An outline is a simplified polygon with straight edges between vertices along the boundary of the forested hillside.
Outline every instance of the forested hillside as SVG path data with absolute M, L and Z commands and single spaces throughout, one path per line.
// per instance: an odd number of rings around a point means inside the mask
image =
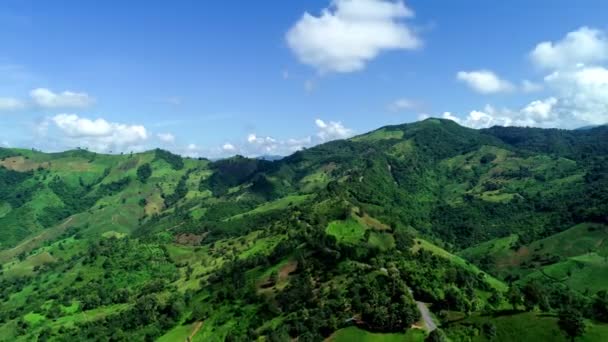
M 80 150 L 49 154 L 23 149 L 0 149 L 0 341 L 147 340 L 172 341 L 299 341 L 406 340 L 461 341 L 566 340 L 573 336 L 589 341 L 608 340 L 608 163 L 608 127 L 574 130 L 498 127 L 481 130 L 468 129 L 448 120 L 429 119 L 415 123 L 385 127 L 351 139 L 329 142 L 274 161 L 236 157 L 217 161 L 183 158 L 161 149 L 138 154 L 106 155 Z M 424 317 L 427 306 L 431 317 Z

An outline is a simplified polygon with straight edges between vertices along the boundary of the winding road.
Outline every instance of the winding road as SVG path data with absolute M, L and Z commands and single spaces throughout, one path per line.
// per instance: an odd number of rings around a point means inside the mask
M 437 325 L 435 324 L 431 315 L 425 303 L 419 301 L 415 301 L 420 312 L 422 318 L 426 326 L 429 333 L 432 331 L 437 329 Z M 413 298 L 413 292 L 412 290 L 408 288 L 409 291 Z
M 433 320 L 431 315 L 425 303 L 417 301 L 416 302 L 417 306 L 421 314 L 421 316 L 423 320 L 424 321 L 428 331 L 430 332 L 436 329 L 437 329 L 437 327 Z

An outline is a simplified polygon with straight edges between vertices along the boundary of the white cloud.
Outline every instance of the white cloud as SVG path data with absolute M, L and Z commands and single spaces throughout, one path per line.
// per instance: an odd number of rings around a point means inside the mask
M 236 151 L 236 147 L 230 143 L 225 143 L 222 147 L 223 151 L 228 152 L 232 152 Z
M 247 155 L 253 156 L 270 155 L 287 155 L 307 147 L 313 143 L 312 138 L 309 136 L 302 138 L 290 138 L 285 140 L 281 140 L 270 137 L 259 137 L 254 134 L 250 134 L 247 139 L 249 144 L 237 150 L 242 151 Z
M 521 90 L 526 93 L 530 93 L 535 92 L 542 91 L 544 87 L 542 86 L 544 85 L 540 84 L 527 80 L 523 80 L 521 86 Z
M 564 38 L 556 42 L 541 42 L 529 53 L 536 66 L 552 70 L 545 78 L 542 85 L 523 80 L 521 88 L 525 93 L 545 89 L 553 94 L 549 97 L 532 101 L 520 108 L 515 110 L 505 108 L 498 110 L 488 105 L 482 110 L 471 111 L 465 118 L 456 118 L 464 125 L 476 128 L 488 127 L 494 125 L 502 125 L 573 128 L 592 124 L 596 125 L 608 123 L 608 68 L 600 63 L 608 61 L 608 37 L 603 31 L 585 27 L 569 33 Z
M 324 9 L 318 18 L 306 12 L 286 34 L 287 44 L 302 63 L 310 65 L 322 72 L 351 72 L 363 69 L 367 63 L 385 50 L 404 49 L 415 49 L 421 46 L 421 41 L 409 27 L 403 23 L 403 19 L 413 17 L 414 13 L 401 1 L 371 0 L 333 0 L 328 8 Z
M 537 124 L 541 124 L 547 122 L 552 122 L 558 119 L 554 109 L 558 102 L 558 100 L 554 97 L 550 97 L 543 100 L 537 100 L 533 101 L 526 106 L 521 110 L 521 117 L 522 122 L 529 121 L 530 125 Z
M 417 119 L 420 121 L 425 120 L 431 117 L 432 116 L 426 113 L 420 113 L 419 115 L 418 113 Z
M 391 111 L 396 112 L 414 108 L 417 107 L 416 103 L 408 99 L 405 98 L 401 98 L 394 101 L 388 105 L 388 109 Z
M 460 124 L 462 123 L 462 120 L 459 118 L 455 116 L 450 112 L 444 112 L 442 116 L 445 119 L 451 120 L 456 122 Z
M 0 98 L 0 111 L 12 111 L 21 109 L 25 107 L 25 104 L 20 100 L 14 98 L 10 98 L 4 97 L 5 98 Z
M 57 114 L 49 120 L 60 133 L 60 138 L 67 147 L 75 147 L 77 146 L 86 147 L 99 152 L 118 151 L 125 151 L 129 149 L 140 149 L 142 143 L 146 141 L 149 136 L 145 127 L 140 125 L 130 125 L 119 123 L 109 122 L 102 118 L 94 119 L 82 118 L 75 114 Z M 48 121 L 44 125 L 48 127 Z
M 275 155 L 287 155 L 308 147 L 317 143 L 321 143 L 336 139 L 340 139 L 347 138 L 353 135 L 354 130 L 344 127 L 343 123 L 331 121 L 326 122 L 318 118 L 315 122 L 317 129 L 316 137 L 308 136 L 297 138 L 279 139 L 269 136 L 261 136 L 254 133 L 247 134 L 246 141 L 243 145 L 238 146 L 231 144 L 224 144 L 221 149 L 221 154 L 225 156 L 228 153 L 238 152 L 248 156 Z
M 468 86 L 477 92 L 484 94 L 512 91 L 514 88 L 510 82 L 500 79 L 494 72 L 487 70 L 477 70 L 475 71 L 459 71 L 456 76 L 458 80 L 465 82 Z
M 472 110 L 466 117 L 461 118 L 449 112 L 443 113 L 443 118 L 452 120 L 462 125 L 473 128 L 486 128 L 494 126 L 523 126 L 546 127 L 555 127 L 562 124 L 561 119 L 555 110 L 559 100 L 553 97 L 542 100 L 536 100 L 531 102 L 519 110 L 511 110 L 507 108 L 497 109 L 490 105 L 486 105 L 483 110 Z
M 84 108 L 93 104 L 96 101 L 86 93 L 79 93 L 70 91 L 66 91 L 59 93 L 55 93 L 48 89 L 44 88 L 38 88 L 30 91 L 30 96 L 35 104 L 44 108 Z
M 585 64 L 602 62 L 608 60 L 608 38 L 606 34 L 599 30 L 586 27 L 582 27 L 577 30 L 570 32 L 561 40 L 556 42 L 545 41 L 538 44 L 530 54 L 532 61 L 541 68 L 556 69 L 573 67 L 579 64 Z
M 326 122 L 320 119 L 316 119 L 315 123 L 318 129 L 317 135 L 320 140 L 324 142 L 337 139 L 342 139 L 350 137 L 354 134 L 353 130 L 345 127 L 341 122 L 336 122 L 332 121 Z
M 158 139 L 166 143 L 174 143 L 175 141 L 175 137 L 173 134 L 169 133 L 160 133 L 158 134 L 157 135 Z
M 259 137 L 255 134 L 248 134 L 247 140 L 249 144 L 254 146 L 253 150 L 259 151 L 263 153 L 273 153 L 279 146 L 277 140 L 269 136 L 263 137 Z
M 564 116 L 569 116 L 570 121 L 592 124 L 604 124 L 608 122 L 608 69 L 600 66 L 592 67 L 580 67 L 573 69 L 562 70 L 556 71 L 545 77 L 545 81 L 550 88 L 556 92 L 559 99 L 560 114 Z

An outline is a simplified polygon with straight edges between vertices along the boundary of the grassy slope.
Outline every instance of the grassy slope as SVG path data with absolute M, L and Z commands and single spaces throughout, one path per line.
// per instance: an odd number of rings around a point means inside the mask
M 542 275 L 541 268 L 545 273 L 560 279 L 566 278 L 568 270 L 573 273 L 571 279 L 566 282 L 576 284 L 575 288 L 580 291 L 584 291 L 587 287 L 594 289 L 604 288 L 602 279 L 605 279 L 608 265 L 604 259 L 608 254 L 608 242 L 606 242 L 607 226 L 597 224 L 583 223 L 549 237 L 535 241 L 527 246 L 523 246 L 515 250 L 510 247 L 517 241 L 517 236 L 513 235 L 505 238 L 494 239 L 459 252 L 458 255 L 469 260 L 478 260 L 485 256 L 491 256 L 494 261 L 494 270 L 498 274 L 514 273 L 525 277 L 538 278 Z M 591 282 L 585 287 L 584 280 L 588 278 Z
M 333 335 L 326 339 L 326 342 L 349 342 L 353 341 L 368 342 L 423 342 L 427 334 L 423 331 L 418 329 L 410 329 L 405 333 L 374 333 L 363 330 L 356 327 L 348 327 L 336 331 Z
M 42 231 L 33 223 L 32 228 L 23 235 L 26 240 L 14 250 L 0 251 L 0 261 L 12 259 L 21 252 L 34 251 L 32 255 L 21 261 L 11 261 L 5 269 L 5 276 L 11 277 L 23 274 L 35 274 L 33 267 L 70 258 L 70 252 L 60 251 L 56 243 L 43 247 L 44 242 L 55 240 L 67 227 L 76 226 L 83 228 L 86 237 L 93 240 L 103 236 L 121 236 L 131 234 L 144 215 L 164 212 L 161 194 L 171 194 L 188 168 L 194 170 L 187 179 L 188 194 L 181 204 L 189 200 L 211 203 L 215 200 L 207 190 L 199 191 L 198 184 L 211 174 L 206 161 L 186 160 L 184 169 L 175 171 L 163 160 L 154 160 L 153 153 L 118 156 L 108 156 L 73 153 L 47 155 L 25 150 L 22 156 L 5 164 L 23 171 L 40 168 L 48 170 L 51 176 L 42 183 L 47 184 L 52 176 L 59 176 L 71 185 L 77 185 L 81 179 L 86 183 L 94 182 L 109 168 L 109 174 L 101 183 L 107 184 L 128 175 L 134 179 L 137 166 L 149 161 L 153 165 L 153 175 L 145 185 L 134 180 L 125 190 L 103 198 L 90 210 Z M 457 204 L 465 192 L 489 202 L 506 202 L 520 194 L 522 190 L 545 194 L 582 183 L 582 175 L 573 160 L 543 156 L 520 156 L 498 147 L 484 146 L 478 150 L 449 159 L 442 165 L 448 170 L 461 170 L 465 175 L 463 182 L 446 187 L 445 200 Z M 200 280 L 231 258 L 240 259 L 258 254 L 267 254 L 284 236 L 262 236 L 258 230 L 242 236 L 220 240 L 212 246 L 192 247 L 173 244 L 166 245 L 171 258 L 180 263 L 178 280 L 173 283 L 180 292 L 200 289 Z M 579 289 L 589 278 L 593 288 L 602 288 L 602 279 L 607 279 L 602 258 L 605 254 L 603 242 L 604 230 L 591 232 L 585 227 L 559 234 L 527 247 L 542 255 L 556 253 L 570 258 L 547 270 L 559 274 L 568 268 L 573 274 L 571 285 Z M 374 228 L 367 242 L 387 251 L 395 245 L 391 233 L 379 231 L 388 229 L 357 217 L 346 221 L 334 221 L 328 225 L 327 232 L 343 242 L 362 243 L 367 230 Z M 400 158 L 415 152 L 416 147 L 413 138 L 403 140 L 403 131 L 382 129 L 352 140 L 363 143 L 386 143 L 391 154 Z M 299 180 L 300 191 L 310 192 L 323 187 L 338 174 L 339 168 L 333 161 L 315 168 Z M 218 340 L 235 322 L 224 322 L 225 312 L 216 312 L 209 319 L 194 340 Z M 483 244 L 461 252 L 460 256 L 468 258 L 490 253 L 497 255 L 510 253 L 507 248 L 513 241 L 513 236 Z M 252 216 L 286 208 L 291 203 L 299 203 L 306 200 L 305 196 L 290 195 L 232 217 L 239 220 L 245 214 Z M 460 257 L 452 254 L 420 238 L 415 248 L 425 249 L 475 273 L 481 271 Z M 116 305 L 83 312 L 71 312 L 57 321 L 65 323 L 82 321 L 125 309 Z M 348 327 L 335 334 L 362 340 L 390 340 L 404 337 L 397 334 L 374 334 Z M 46 188 L 32 200 L 28 208 L 39 212 L 50 203 L 61 205 Z M 515 333 L 507 335 L 514 339 L 543 335 L 527 335 L 525 317 L 516 316 L 512 322 L 499 323 L 505 326 L 513 325 Z M 250 270 L 250 276 L 256 280 L 267 277 L 271 269 L 277 270 L 290 261 L 286 259 L 266 269 Z M 502 175 L 506 171 L 514 171 L 522 166 L 529 168 L 534 175 L 523 179 L 511 179 Z M 12 309 L 23 304 L 34 288 L 27 287 L 8 302 Z M 23 317 L 33 325 L 44 324 L 46 318 L 38 312 L 29 312 Z M 0 203 L 0 220 L 20 212 Z M 60 240 L 71 250 L 78 251 L 84 247 L 77 241 L 68 238 Z M 42 281 L 42 286 L 59 288 L 56 275 Z M 488 181 L 498 181 L 501 186 L 498 190 L 486 191 L 483 184 Z M 489 153 L 496 154 L 495 160 L 484 166 L 480 165 L 480 158 Z M 187 325 L 176 327 L 171 338 L 183 338 Z M 99 264 L 83 269 L 93 277 L 101 274 Z M 199 218 L 206 213 L 207 208 L 200 206 L 190 210 Z M 504 290 L 505 284 L 487 275 L 494 287 Z M 480 179 L 474 179 L 471 175 L 476 168 L 482 168 Z M 230 190 L 235 196 L 247 186 L 239 185 Z M 441 125 L 440 120 L 430 120 L 423 125 Z M 138 203 L 142 197 L 149 201 L 144 209 Z M 170 243 L 172 236 L 166 232 L 161 235 Z M 186 275 L 186 266 L 194 269 L 192 276 Z M 65 279 L 73 279 L 75 272 L 68 272 Z M 545 181 L 537 181 L 533 176 L 543 176 Z M 245 307 L 244 320 L 251 310 Z M 539 318 L 539 325 L 543 326 L 547 321 Z M 529 261 L 529 257 L 524 255 L 521 262 Z M 598 254 L 584 254 L 591 249 Z M 64 286 L 70 284 L 67 280 L 60 283 Z M 71 307 L 78 308 L 78 303 L 72 303 Z M 602 327 L 589 332 L 603 331 Z M 225 307 L 226 313 L 234 308 Z M 6 332 L 8 324 L 1 327 Z
M 450 325 L 445 329 L 449 337 L 454 341 L 490 341 L 480 330 L 483 323 L 490 322 L 496 326 L 497 336 L 490 340 L 499 342 L 522 341 L 568 341 L 564 334 L 557 325 L 557 318 L 552 315 L 529 313 L 521 313 L 517 314 L 511 314 L 499 315 L 495 317 L 489 316 L 473 316 L 462 321 Z M 587 328 L 585 333 L 582 337 L 575 339 L 578 341 L 604 341 L 608 339 L 608 325 L 604 324 L 598 324 L 590 321 L 586 321 Z
M 419 249 L 427 250 L 441 257 L 445 258 L 449 260 L 455 264 L 468 270 L 476 274 L 482 272 L 479 268 L 458 256 L 450 253 L 447 251 L 423 239 L 417 238 L 416 240 L 415 238 L 416 244 L 411 248 L 415 251 Z M 500 291 L 506 291 L 508 287 L 505 283 L 495 278 L 488 274 L 485 274 L 486 281 L 496 289 Z

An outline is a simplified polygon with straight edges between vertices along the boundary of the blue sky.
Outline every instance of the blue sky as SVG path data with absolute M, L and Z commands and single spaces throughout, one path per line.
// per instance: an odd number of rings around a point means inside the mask
M 475 129 L 496 124 L 567 128 L 608 122 L 608 43 L 605 1 L 456 1 L 424 0 L 413 1 L 365 0 L 242 2 L 176 1 L 106 1 L 100 2 L 7 0 L 0 5 L 0 144 L 53 151 L 83 146 L 100 152 L 142 150 L 160 146 L 186 155 L 218 157 L 238 153 L 250 155 L 291 153 L 299 148 L 371 130 L 384 125 L 413 121 L 430 116 L 450 118 Z

